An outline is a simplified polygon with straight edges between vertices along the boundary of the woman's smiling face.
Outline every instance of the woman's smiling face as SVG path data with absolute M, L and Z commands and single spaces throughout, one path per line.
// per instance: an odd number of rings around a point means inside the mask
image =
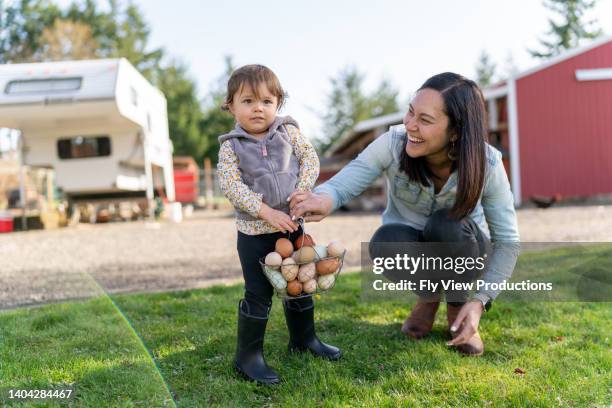
M 408 111 L 404 118 L 404 123 L 407 133 L 406 153 L 412 158 L 427 157 L 433 158 L 438 157 L 442 158 L 447 156 L 449 148 L 450 135 L 448 131 L 449 118 L 445 112 L 445 107 L 443 98 L 439 91 L 426 88 L 418 91 L 410 103 Z

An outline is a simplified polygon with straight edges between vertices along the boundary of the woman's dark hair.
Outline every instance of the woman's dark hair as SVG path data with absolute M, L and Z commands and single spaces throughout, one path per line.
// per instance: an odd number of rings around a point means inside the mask
M 273 95 L 277 97 L 278 105 L 277 110 L 280 110 L 283 106 L 286 98 L 286 94 L 283 89 L 277 77 L 272 70 L 262 65 L 253 64 L 244 66 L 234 71 L 228 80 L 227 93 L 221 107 L 225 111 L 229 110 L 229 106 L 233 101 L 234 94 L 242 89 L 245 84 L 249 85 L 257 98 L 259 98 L 258 89 L 259 85 L 263 83 Z
M 449 213 L 452 218 L 459 219 L 464 217 L 474 210 L 479 199 L 484 184 L 486 157 L 487 127 L 486 122 L 486 114 L 483 95 L 480 89 L 475 82 L 455 73 L 446 72 L 434 76 L 428 79 L 418 90 L 431 89 L 441 93 L 444 103 L 444 109 L 449 119 L 448 131 L 457 138 L 451 145 L 451 149 L 449 153 L 453 158 L 451 171 L 458 170 L 458 183 L 455 203 Z M 411 181 L 419 182 L 426 187 L 430 185 L 428 178 L 436 177 L 428 167 L 424 157 L 412 158 L 405 152 L 405 143 L 402 151 L 400 163 L 400 169 L 406 173 Z

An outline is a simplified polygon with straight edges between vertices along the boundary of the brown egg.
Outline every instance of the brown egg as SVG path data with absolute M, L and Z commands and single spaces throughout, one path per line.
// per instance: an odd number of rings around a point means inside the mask
M 294 247 L 296 251 L 304 246 L 313 246 L 316 244 L 311 236 L 307 234 L 304 234 L 300 236 L 294 241 Z
M 319 275 L 326 275 L 334 273 L 338 268 L 339 264 L 339 263 L 338 259 L 334 258 L 329 258 L 320 261 L 316 263 L 316 270 Z
M 287 293 L 292 296 L 297 296 L 301 294 L 302 290 L 302 283 L 296 280 L 287 283 Z
M 304 246 L 298 250 L 295 258 L 297 263 L 301 264 L 313 262 L 314 261 L 316 257 L 316 253 L 313 247 L 308 246 Z
M 276 241 L 275 247 L 275 251 L 280 254 L 282 258 L 286 258 L 291 256 L 293 252 L 293 245 L 289 239 L 285 238 L 281 238 Z

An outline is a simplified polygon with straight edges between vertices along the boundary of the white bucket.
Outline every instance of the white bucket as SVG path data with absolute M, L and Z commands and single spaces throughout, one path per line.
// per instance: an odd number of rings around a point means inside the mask
M 179 223 L 182 222 L 183 218 L 182 210 L 182 206 L 180 202 L 176 202 L 168 204 L 169 214 L 169 220 L 175 223 Z

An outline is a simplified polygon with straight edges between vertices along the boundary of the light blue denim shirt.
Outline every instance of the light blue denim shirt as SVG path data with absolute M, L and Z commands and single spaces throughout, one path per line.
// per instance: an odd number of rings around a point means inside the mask
M 387 206 L 382 215 L 382 224 L 402 223 L 422 231 L 432 213 L 439 209 L 453 207 L 457 188 L 457 171 L 453 172 L 439 193 L 435 195 L 433 185 L 426 187 L 417 182 L 410 181 L 405 173 L 399 170 L 401 153 L 407 136 L 403 125 L 396 125 L 368 145 L 364 151 L 332 178 L 314 189 L 315 193 L 327 194 L 333 198 L 333 211 L 360 194 L 381 175 L 386 176 L 387 190 Z M 520 248 L 519 235 L 513 197 L 499 151 L 487 144 L 485 178 L 483 191 L 475 208 L 469 215 L 493 244 L 493 252 L 487 269 L 481 279 L 489 283 L 499 283 L 510 278 L 516 263 Z M 482 295 L 493 299 L 499 294 L 500 290 L 481 290 L 476 297 L 484 299 Z

